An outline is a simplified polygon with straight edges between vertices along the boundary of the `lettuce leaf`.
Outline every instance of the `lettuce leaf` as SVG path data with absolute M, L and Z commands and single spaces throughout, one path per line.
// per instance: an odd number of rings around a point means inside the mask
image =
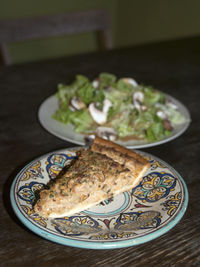
M 75 127 L 75 131 L 80 133 L 83 132 L 90 132 L 94 130 L 94 126 L 95 124 L 88 110 L 78 110 L 73 112 L 72 112 L 70 116 L 70 121 Z
M 165 134 L 165 130 L 162 122 L 160 121 L 156 121 L 158 122 L 154 122 L 147 130 L 147 137 L 149 141 L 156 141 L 161 139 Z
M 116 129 L 119 136 L 119 137 L 123 137 L 128 136 L 133 134 L 133 128 L 130 126 L 129 121 L 130 120 L 123 120 L 118 126 Z
M 109 73 L 103 72 L 104 73 L 100 73 L 99 78 L 99 80 L 101 84 L 105 84 L 106 86 L 110 86 L 114 84 L 115 83 L 117 79 L 115 75 Z
M 84 84 L 89 83 L 89 80 L 86 76 L 82 75 L 76 75 L 76 78 L 73 84 L 73 86 L 76 86 L 78 88 L 82 87 Z
M 137 87 L 135 87 L 132 85 L 123 81 L 123 79 L 119 79 L 117 82 L 116 87 L 116 89 L 120 91 L 124 91 L 128 94 L 132 94 L 135 90 Z
M 72 86 L 68 86 L 64 84 L 58 84 L 58 90 L 56 94 L 57 99 L 58 97 L 60 108 L 62 109 L 64 107 L 68 107 L 70 100 L 74 95 L 76 91 L 76 88 Z
M 93 100 L 94 95 L 95 91 L 95 89 L 92 85 L 91 83 L 87 82 L 81 86 L 78 90 L 77 92 L 77 96 L 87 105 L 91 103 Z
M 163 93 L 149 86 L 150 87 L 142 87 L 142 90 L 144 94 L 144 103 L 149 106 L 150 106 L 155 103 L 159 103 L 157 102 L 163 103 L 165 99 L 165 97 Z
M 70 120 L 70 118 L 73 113 L 74 112 L 67 108 L 61 108 L 59 109 L 54 113 L 52 117 L 57 120 L 61 122 L 66 124 L 70 123 L 71 118 Z

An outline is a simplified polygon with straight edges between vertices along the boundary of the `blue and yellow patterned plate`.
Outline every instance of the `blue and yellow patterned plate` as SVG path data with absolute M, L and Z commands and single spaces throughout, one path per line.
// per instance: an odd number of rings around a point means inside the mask
M 66 149 L 53 152 L 36 159 L 22 169 L 13 182 L 10 193 L 12 206 L 16 214 L 23 224 L 38 235 L 51 241 L 70 246 L 83 248 L 98 249 L 110 249 L 127 247 L 147 242 L 164 234 L 177 224 L 184 214 L 186 210 L 188 202 L 188 192 L 185 183 L 181 177 L 171 166 L 159 159 L 143 152 L 139 152 L 151 162 L 151 166 L 143 178 L 142 182 L 130 191 L 126 192 L 115 197 L 107 200 L 94 207 L 68 217 L 50 219 L 46 219 L 39 216 L 33 211 L 33 205 L 35 198 L 35 192 L 50 180 L 55 178 L 62 168 L 68 164 L 75 155 L 76 148 Z

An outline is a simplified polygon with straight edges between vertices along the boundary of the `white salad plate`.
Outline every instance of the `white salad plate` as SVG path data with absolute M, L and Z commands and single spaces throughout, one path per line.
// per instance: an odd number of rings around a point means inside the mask
M 188 191 L 185 183 L 181 176 L 169 165 L 163 161 L 149 154 L 137 151 L 144 156 L 150 162 L 151 166 L 145 174 L 141 183 L 130 191 L 120 194 L 89 209 L 68 217 L 46 219 L 33 212 L 33 206 L 37 193 L 43 186 L 56 177 L 63 167 L 70 163 L 75 154 L 75 150 L 80 148 L 72 148 L 57 151 L 44 155 L 34 160 L 24 167 L 18 174 L 12 184 L 10 194 L 12 207 L 19 219 L 25 226 L 38 235 L 48 240 L 64 245 L 82 248 L 97 249 L 112 249 L 132 246 L 144 243 L 152 240 L 166 233 L 178 223 L 185 213 L 188 203 Z
M 64 124 L 52 118 L 52 116 L 58 108 L 58 100 L 55 95 L 52 95 L 43 102 L 39 108 L 38 114 L 39 120 L 41 124 L 47 131 L 56 136 L 62 139 L 78 145 L 85 145 L 85 135 L 74 132 L 74 126 L 71 124 Z M 126 147 L 135 149 L 149 147 L 159 145 L 170 141 L 176 138 L 182 134 L 188 127 L 190 123 L 190 116 L 189 112 L 185 106 L 180 102 L 174 98 L 170 96 L 165 94 L 167 98 L 171 101 L 177 106 L 179 111 L 185 118 L 185 123 L 179 125 L 173 130 L 171 135 L 160 140 L 155 142 L 149 142 L 140 140 L 118 141 L 115 142 Z

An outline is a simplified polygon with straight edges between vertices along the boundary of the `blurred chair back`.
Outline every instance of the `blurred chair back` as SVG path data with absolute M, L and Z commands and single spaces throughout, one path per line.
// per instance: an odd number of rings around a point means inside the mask
M 8 49 L 8 44 L 22 41 L 52 37 L 62 36 L 72 34 L 76 34 L 86 32 L 96 32 L 99 48 L 104 49 L 112 49 L 112 40 L 110 30 L 110 20 L 107 10 L 100 10 L 92 10 L 77 12 L 55 15 L 47 15 L 38 17 L 22 18 L 14 19 L 0 20 L 0 50 L 2 58 L 3 64 L 8 65 L 12 64 L 11 56 Z

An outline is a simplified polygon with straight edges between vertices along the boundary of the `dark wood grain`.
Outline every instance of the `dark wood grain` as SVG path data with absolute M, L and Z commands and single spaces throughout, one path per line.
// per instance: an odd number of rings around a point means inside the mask
M 110 19 L 107 10 L 99 9 L 95 9 L 93 10 L 88 10 L 84 11 L 61 14 L 40 16 L 36 17 L 9 19 L 0 20 L 0 50 L 2 54 L 3 62 L 8 65 L 12 63 L 12 60 L 9 53 L 7 45 L 11 43 L 35 39 L 47 38 L 48 37 L 63 36 L 71 34 L 77 34 L 87 32 L 93 32 L 97 34 L 97 37 L 99 48 L 108 49 L 112 48 L 112 40 L 110 30 Z
M 5 67 L 0 68 L 0 138 L 1 142 L 0 149 L 0 170 L 1 174 L 0 185 L 1 189 L 0 216 L 0 266 L 78 266 L 85 267 L 104 266 L 108 267 L 135 266 L 200 266 L 200 187 L 199 168 L 200 140 L 200 124 L 199 120 L 200 106 L 200 38 L 189 39 L 130 48 L 125 49 L 79 56 L 25 65 Z M 164 235 L 150 242 L 140 245 L 122 249 L 110 250 L 92 250 L 68 247 L 45 240 L 31 232 L 17 219 L 10 205 L 9 192 L 11 184 L 15 176 L 22 167 L 38 156 L 54 150 L 75 145 L 59 139 L 45 131 L 40 125 L 37 118 L 38 107 L 44 99 L 55 92 L 57 83 L 62 82 L 70 83 L 78 72 L 93 78 L 101 71 L 108 71 L 120 76 L 134 77 L 137 81 L 152 85 L 177 98 L 188 107 L 192 118 L 191 124 L 187 131 L 177 139 L 165 144 L 143 150 L 160 158 L 172 165 L 183 177 L 188 187 L 189 193 L 189 206 L 184 216 L 176 226 Z

